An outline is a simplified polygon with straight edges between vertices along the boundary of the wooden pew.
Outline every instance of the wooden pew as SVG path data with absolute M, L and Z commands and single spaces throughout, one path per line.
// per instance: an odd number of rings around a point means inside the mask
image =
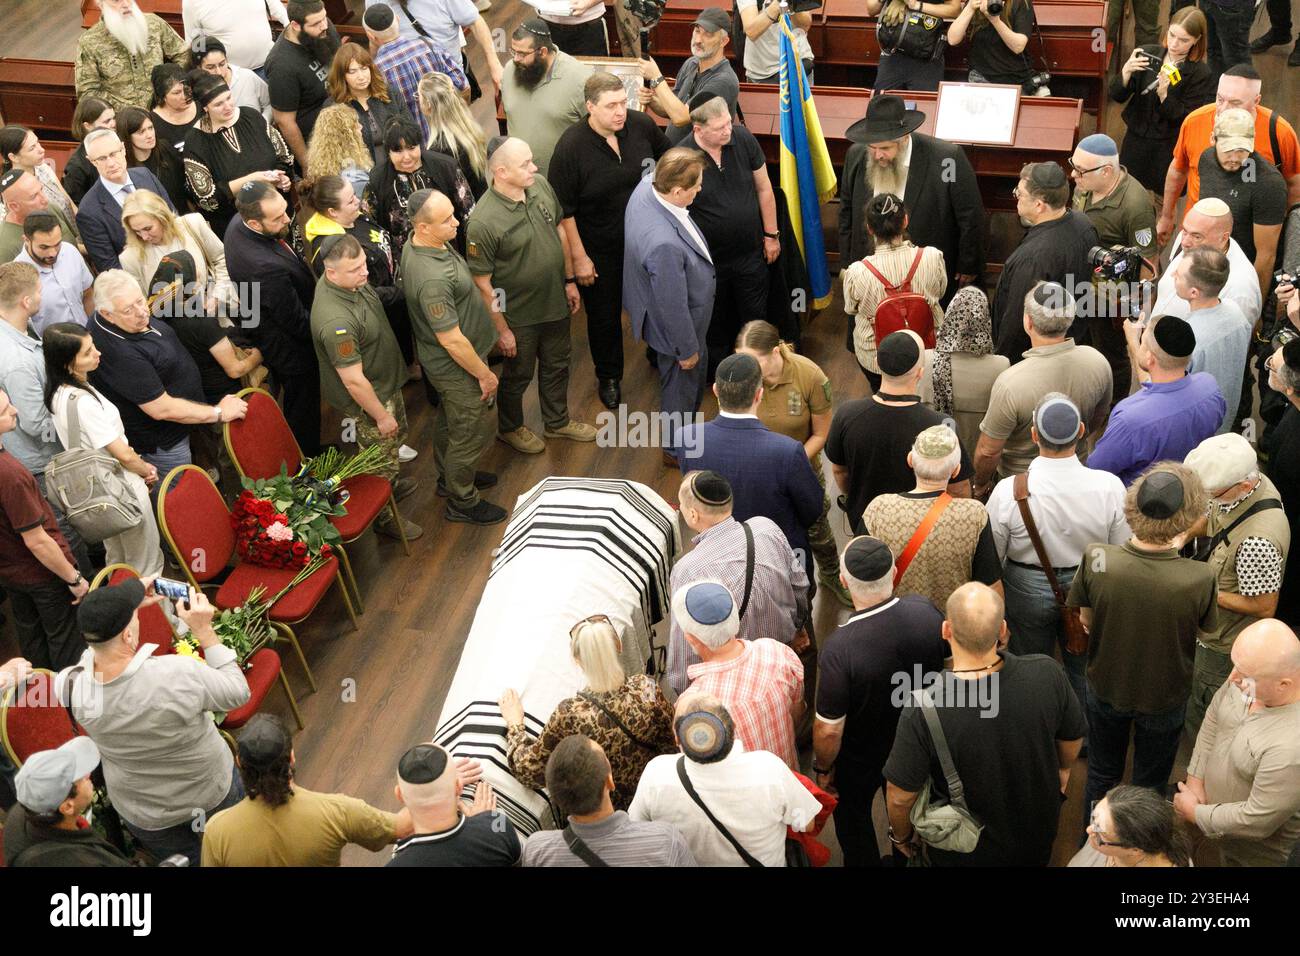
M 75 141 L 47 139 L 43 138 L 40 141 L 46 153 L 46 158 L 54 162 L 56 171 L 60 179 L 62 179 L 67 162 L 71 155 L 80 144 Z
M 56 139 L 69 137 L 76 103 L 73 64 L 69 62 L 0 57 L 0 114 L 6 123 L 27 126 L 41 135 L 49 134 Z
M 1053 79 L 1053 94 L 1082 98 L 1086 112 L 1097 115 L 1099 128 L 1104 121 L 1107 51 L 1103 32 L 1108 0 L 1037 0 L 1035 8 L 1043 39 L 1043 48 Z M 827 0 L 821 9 L 813 12 L 813 23 L 807 34 L 816 61 L 815 78 L 818 86 L 871 87 L 881 54 L 876 38 L 876 18 L 865 15 L 860 0 Z M 662 19 L 651 35 L 652 54 L 664 72 L 674 75 L 689 55 L 693 23 L 700 10 L 718 4 L 718 0 L 669 0 Z M 946 77 L 951 80 L 964 79 L 969 68 L 966 59 L 967 46 L 946 50 Z M 1027 53 L 1037 69 L 1039 54 L 1038 38 L 1031 37 Z M 611 12 L 607 12 L 611 43 L 618 42 Z M 743 66 L 732 57 L 732 65 L 743 79 Z
M 182 0 L 137 0 L 140 9 L 147 13 L 156 13 L 174 28 L 176 32 L 184 36 L 182 13 Z M 350 23 L 352 15 L 344 0 L 324 0 L 327 13 L 331 21 L 337 26 Z M 92 26 L 100 19 L 100 12 L 95 0 L 81 0 L 82 19 L 83 29 Z M 274 30 L 280 25 L 272 20 Z M 360 28 L 359 22 L 355 27 Z

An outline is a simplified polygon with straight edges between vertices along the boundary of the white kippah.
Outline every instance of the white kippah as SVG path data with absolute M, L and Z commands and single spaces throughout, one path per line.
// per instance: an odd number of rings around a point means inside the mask
M 1194 211 L 1206 216 L 1216 218 L 1228 215 L 1230 214 L 1230 209 L 1226 202 L 1218 198 L 1202 198 L 1192 207 Z

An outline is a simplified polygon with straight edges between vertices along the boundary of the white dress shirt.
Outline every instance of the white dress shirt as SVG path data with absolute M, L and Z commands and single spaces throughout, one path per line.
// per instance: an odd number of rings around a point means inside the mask
M 1245 255 L 1235 239 L 1231 239 L 1227 255 L 1230 269 L 1227 282 L 1218 297 L 1233 302 L 1240 308 L 1252 328 L 1261 315 L 1262 301 L 1258 277 L 1253 264 Z M 1156 300 L 1152 316 L 1172 315 L 1186 319 L 1190 311 L 1189 303 L 1176 294 L 1174 282 L 1174 274 L 1183 257 L 1181 231 L 1172 248 L 1177 250 L 1158 283 Z
M 687 209 L 669 202 L 661 196 L 657 190 L 652 189 L 652 193 L 657 201 L 675 217 L 684 227 L 702 253 L 712 262 L 707 243 L 702 234 L 690 218 Z
M 1118 477 L 1110 473 L 1087 468 L 1076 457 L 1050 459 L 1039 456 L 1028 465 L 1029 508 L 1053 568 L 1077 567 L 1085 548 L 1092 543 L 1122 544 L 1132 536 L 1124 514 L 1125 487 Z M 1012 476 L 998 482 L 987 503 L 991 528 L 999 558 L 1033 566 L 1041 566 L 1014 498 Z

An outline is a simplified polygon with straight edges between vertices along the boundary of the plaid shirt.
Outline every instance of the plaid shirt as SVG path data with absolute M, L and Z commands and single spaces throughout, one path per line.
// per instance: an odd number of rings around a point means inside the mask
M 796 558 L 780 528 L 769 518 L 757 516 L 748 520 L 755 542 L 755 564 L 749 604 L 741 621 L 740 637 L 748 641 L 766 637 L 789 645 L 807 615 L 807 589 L 809 584 L 802 560 Z M 738 606 L 743 600 L 746 562 L 745 533 L 739 522 L 730 517 L 693 538 L 694 547 L 675 564 L 670 575 L 670 594 L 698 580 L 715 578 L 728 588 Z M 670 688 L 680 693 L 688 683 L 688 666 L 699 661 L 683 637 L 678 621 L 672 620 L 670 628 L 667 662 L 667 680 Z
M 802 662 L 792 648 L 773 640 L 741 641 L 742 652 L 732 660 L 693 664 L 687 670 L 691 682 L 687 693 L 698 692 L 714 696 L 725 705 L 732 716 L 737 737 L 748 751 L 766 750 L 781 758 L 792 769 L 799 768 L 791 708 L 803 699 L 804 673 Z
M 424 40 L 400 38 L 382 46 L 374 61 L 392 91 L 400 94 L 409 112 L 419 122 L 426 144 L 430 135 L 427 119 L 419 108 L 418 85 L 423 76 L 431 72 L 440 72 L 449 76 L 458 90 L 468 89 L 468 81 L 460 65 L 442 52 L 432 49 Z

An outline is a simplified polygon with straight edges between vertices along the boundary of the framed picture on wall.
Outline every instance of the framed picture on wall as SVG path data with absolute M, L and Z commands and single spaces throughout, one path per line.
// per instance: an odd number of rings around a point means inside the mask
M 622 81 L 628 95 L 628 109 L 640 111 L 642 109 L 637 92 L 644 84 L 641 68 L 641 61 L 637 59 L 618 57 L 600 57 L 580 56 L 574 58 L 581 62 L 591 64 L 596 70 L 612 73 Z

